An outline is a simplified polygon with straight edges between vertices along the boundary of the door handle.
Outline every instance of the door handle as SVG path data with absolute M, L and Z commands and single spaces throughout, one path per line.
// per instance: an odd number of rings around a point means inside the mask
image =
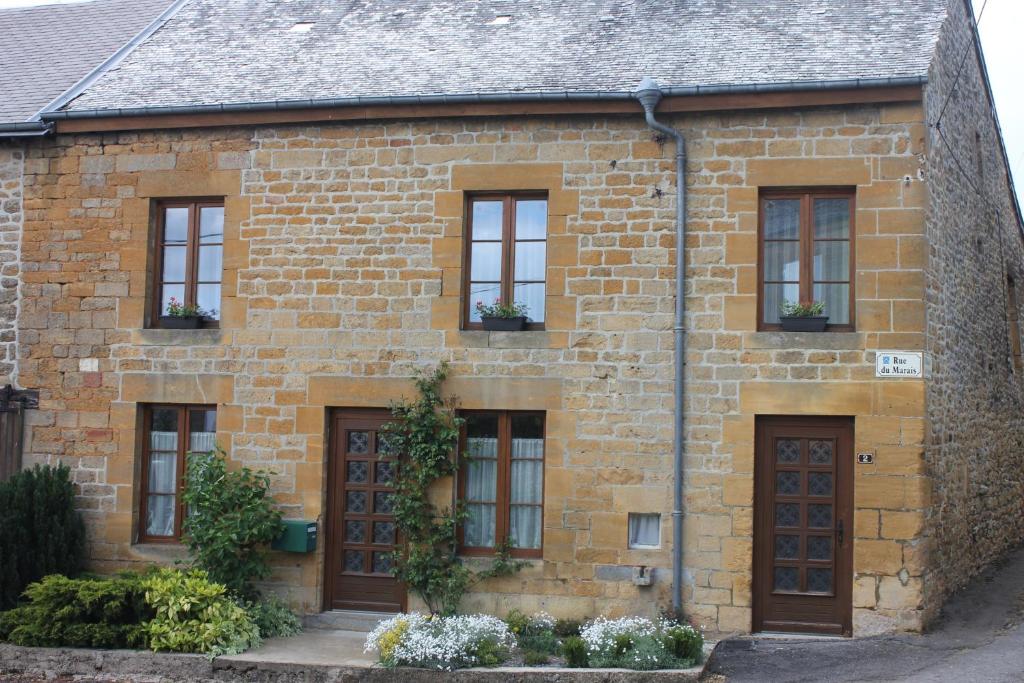
M 837 529 L 836 527 L 837 535 L 837 541 L 840 546 L 843 544 L 844 536 L 844 531 L 843 522 L 841 519 L 837 521 Z

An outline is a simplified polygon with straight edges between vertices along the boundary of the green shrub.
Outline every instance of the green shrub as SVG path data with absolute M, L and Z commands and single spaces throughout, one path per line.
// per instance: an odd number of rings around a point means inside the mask
M 578 636 L 569 636 L 562 642 L 562 654 L 566 661 L 566 665 L 571 668 L 585 668 L 589 666 L 588 659 L 587 646 L 585 641 Z
M 486 636 L 477 642 L 472 654 L 476 659 L 476 665 L 484 667 L 494 667 L 503 663 L 509 657 L 509 649 L 497 636 Z
M 234 654 L 259 645 L 261 641 L 257 625 L 244 609 L 228 597 L 225 586 L 210 580 L 206 572 L 199 570 L 182 571 L 164 568 L 143 581 L 146 602 L 155 609 L 155 616 L 146 626 L 150 648 L 155 651 L 196 652 L 212 655 Z
M 256 602 L 246 604 L 246 609 L 258 627 L 261 638 L 282 637 L 288 637 L 296 635 L 302 631 L 301 621 L 297 615 L 289 608 L 285 602 L 275 595 L 270 595 Z
M 665 630 L 666 648 L 670 650 L 675 657 L 680 660 L 688 660 L 695 664 L 699 663 L 703 656 L 703 636 L 698 630 L 686 625 L 677 625 Z
M 281 513 L 273 507 L 273 501 L 269 494 L 269 477 L 246 468 L 228 471 L 226 453 L 218 447 L 211 453 L 191 453 L 188 458 L 186 486 L 182 498 L 190 510 L 183 523 L 184 538 L 197 566 L 207 572 L 211 580 L 221 584 L 241 596 L 253 600 L 258 594 L 251 582 L 271 575 L 266 556 L 266 546 L 283 531 Z
M 549 654 L 545 652 L 532 650 L 526 650 L 524 653 L 524 664 L 528 666 L 537 666 L 549 663 Z
M 530 617 L 517 609 L 511 609 L 504 620 L 510 632 L 517 636 L 527 630 L 530 624 Z
M 0 484 L 0 610 L 15 606 L 26 587 L 50 574 L 77 575 L 83 568 L 85 544 L 85 530 L 81 517 L 74 509 L 74 493 L 69 468 L 63 465 L 56 467 L 37 467 L 17 473 L 6 482 Z
M 153 614 L 144 601 L 143 577 L 133 574 L 123 574 L 116 577 L 71 579 L 60 575 L 51 575 L 29 586 L 25 592 L 30 602 L 0 615 L 0 640 L 27 646 L 59 646 L 109 648 L 146 647 L 145 623 Z
M 580 635 L 582 624 L 579 620 L 567 619 L 559 619 L 555 621 L 553 629 L 556 636 L 563 638 Z

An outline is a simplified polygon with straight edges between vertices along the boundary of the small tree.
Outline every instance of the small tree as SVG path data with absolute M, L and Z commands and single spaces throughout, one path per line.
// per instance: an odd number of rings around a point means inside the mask
M 14 607 L 26 586 L 49 574 L 59 573 L 69 576 L 76 576 L 84 566 L 85 530 L 82 518 L 74 508 L 74 491 L 68 467 L 60 463 L 56 468 L 39 466 L 16 474 L 6 482 L 0 484 L 0 610 Z
M 448 374 L 448 364 L 443 363 L 432 371 L 419 373 L 414 379 L 419 396 L 415 400 L 392 403 L 391 410 L 394 420 L 382 427 L 386 447 L 381 456 L 398 455 L 392 506 L 397 529 L 405 540 L 403 548 L 394 554 L 392 574 L 423 600 L 432 613 L 451 614 L 455 612 L 463 595 L 470 586 L 485 578 L 512 573 L 523 565 L 508 560 L 509 550 L 507 543 L 499 545 L 495 562 L 486 570 L 473 572 L 460 561 L 457 554 L 457 531 L 467 514 L 462 504 L 439 510 L 430 502 L 429 491 L 434 482 L 457 473 L 460 464 L 457 448 L 463 419 L 457 416 L 455 396 L 443 397 L 441 387 Z
M 186 485 L 182 496 L 188 510 L 183 525 L 184 539 L 198 567 L 206 571 L 212 581 L 223 584 L 242 598 L 254 598 L 258 594 L 251 581 L 268 577 L 271 572 L 266 556 L 266 546 L 283 531 L 282 515 L 274 506 L 269 492 L 270 482 L 266 474 L 243 467 L 239 470 L 228 470 L 226 453 L 217 445 L 214 451 L 207 453 L 190 453 L 188 459 Z

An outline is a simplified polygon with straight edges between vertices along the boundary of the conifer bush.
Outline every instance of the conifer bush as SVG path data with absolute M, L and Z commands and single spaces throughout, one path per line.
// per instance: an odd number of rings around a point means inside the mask
M 62 464 L 55 467 L 37 467 L 17 473 L 6 482 L 0 483 L 0 611 L 15 606 L 28 585 L 50 574 L 58 573 L 73 577 L 80 573 L 84 565 L 85 529 L 80 514 L 74 510 L 74 492 L 68 467 Z

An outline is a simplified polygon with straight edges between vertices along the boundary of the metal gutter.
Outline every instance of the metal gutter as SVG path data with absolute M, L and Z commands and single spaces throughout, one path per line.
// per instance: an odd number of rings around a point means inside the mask
M 93 109 L 89 110 L 49 111 L 41 113 L 41 119 L 49 121 L 117 117 L 270 111 L 344 107 L 544 102 L 629 101 L 636 98 L 633 92 L 609 91 L 549 91 L 545 92 L 511 92 L 503 93 L 397 96 L 350 97 L 208 104 Z M 736 85 L 717 85 L 666 87 L 661 90 L 664 96 L 686 96 L 836 90 L 923 85 L 927 80 L 925 76 L 782 82 Z
M 22 122 L 0 123 L 0 138 L 15 138 L 38 137 L 47 135 L 52 129 L 53 125 L 37 121 L 26 121 Z
M 634 95 L 644 109 L 646 122 L 649 127 L 673 138 L 675 142 L 676 173 L 676 257 L 674 339 L 674 383 L 673 488 L 672 598 L 673 611 L 676 618 L 682 620 L 682 594 L 683 572 L 682 562 L 683 538 L 685 397 L 686 334 L 685 330 L 686 198 L 685 174 L 686 164 L 685 138 L 679 131 L 657 121 L 654 116 L 654 111 L 664 92 L 653 79 L 645 76 Z
M 165 24 L 188 0 L 175 0 L 169 7 L 130 40 L 65 91 L 42 108 L 29 121 L 38 121 L 48 112 L 59 109 L 81 94 L 105 73 L 119 63 L 137 47 L 151 36 Z

